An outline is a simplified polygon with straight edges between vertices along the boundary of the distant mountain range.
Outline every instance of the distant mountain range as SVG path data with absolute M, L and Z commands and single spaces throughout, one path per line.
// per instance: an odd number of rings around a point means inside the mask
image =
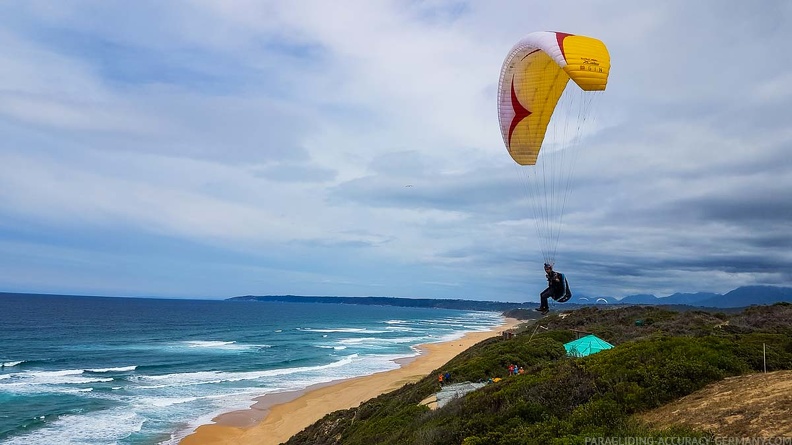
M 468 310 L 493 311 L 504 311 L 517 308 L 527 304 L 537 304 L 535 303 L 513 303 L 489 301 L 450 299 L 407 298 L 391 297 L 376 297 L 372 296 L 364 297 L 319 296 L 272 295 L 266 296 L 249 296 L 232 297 L 227 300 L 240 301 L 251 301 L 306 303 L 327 303 L 408 307 L 434 308 Z
M 643 294 L 627 296 L 619 300 L 613 297 L 577 297 L 569 301 L 569 306 L 589 306 L 609 304 L 656 305 L 681 305 L 711 308 L 735 308 L 756 305 L 765 305 L 780 302 L 792 302 L 792 288 L 771 286 L 743 286 L 724 294 L 700 292 L 696 293 L 678 293 L 665 297 Z M 331 303 L 416 307 L 429 307 L 450 309 L 503 311 L 516 308 L 537 306 L 536 302 L 513 303 L 454 299 L 422 299 L 387 297 L 350 297 L 328 296 L 303 296 L 285 295 L 255 296 L 249 295 L 228 299 L 237 301 L 252 300 L 259 301 Z
M 735 289 L 725 294 L 708 293 L 704 292 L 694 293 L 678 293 L 665 297 L 659 297 L 643 294 L 627 296 L 620 300 L 613 302 L 625 304 L 677 305 L 687 305 L 700 307 L 723 308 L 733 308 L 754 305 L 765 305 L 780 302 L 792 302 L 792 288 L 771 286 L 744 286 Z
M 739 308 L 754 305 L 768 305 L 780 302 L 792 303 L 792 287 L 762 286 L 743 286 L 724 294 L 702 292 L 694 293 L 678 293 L 665 297 L 658 297 L 648 294 L 631 295 L 620 299 L 612 297 L 596 297 L 582 296 L 574 297 L 568 302 L 557 306 L 557 310 L 572 309 L 583 306 L 624 305 L 657 305 L 674 306 L 681 310 L 685 307 L 693 308 L 697 307 L 722 309 Z M 328 303 L 433 308 L 492 311 L 507 311 L 513 309 L 537 307 L 538 302 L 504 302 L 475 300 L 385 297 L 302 296 L 288 295 L 280 295 L 258 296 L 248 295 L 226 299 L 234 301 L 265 301 L 307 303 Z M 43 295 L 45 294 L 0 293 L 0 298 L 12 295 Z
M 655 295 L 647 294 L 640 294 L 627 296 L 617 301 L 626 304 L 671 304 L 694 305 L 699 302 L 722 297 L 724 295 L 713 293 L 700 292 L 698 293 L 678 293 L 665 297 L 656 297 Z

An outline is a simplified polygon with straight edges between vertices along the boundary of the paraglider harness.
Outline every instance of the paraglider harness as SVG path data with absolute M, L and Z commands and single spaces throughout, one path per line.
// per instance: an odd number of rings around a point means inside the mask
M 553 276 L 547 275 L 549 288 L 551 292 L 551 298 L 556 301 L 562 303 L 568 301 L 572 296 L 567 280 L 564 274 L 553 271 Z M 557 274 L 560 282 L 555 282 L 554 279 Z

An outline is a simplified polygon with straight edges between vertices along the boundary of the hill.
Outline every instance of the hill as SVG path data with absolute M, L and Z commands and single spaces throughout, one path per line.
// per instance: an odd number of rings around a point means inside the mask
M 641 414 L 639 418 L 655 428 L 668 428 L 674 425 L 682 425 L 704 431 L 708 431 L 719 437 L 792 437 L 792 371 L 777 371 L 769 373 L 759 373 L 727 378 L 709 385 L 702 389 L 660 408 Z
M 643 294 L 627 296 L 617 302 L 624 304 L 643 304 L 666 305 L 697 305 L 704 300 L 716 299 L 722 295 L 713 293 L 698 292 L 700 293 L 676 293 L 666 297 L 657 297 L 653 295 Z
M 566 309 L 610 305 L 651 305 L 674 306 L 682 305 L 721 309 L 747 307 L 753 305 L 765 305 L 780 302 L 792 302 L 792 288 L 769 286 L 743 286 L 724 294 L 703 292 L 693 293 L 678 293 L 665 297 L 658 297 L 648 294 L 633 295 L 625 297 L 620 300 L 607 296 L 597 297 L 577 296 L 559 308 Z M 228 298 L 232 301 L 265 301 L 303 303 L 325 303 L 417 307 L 439 308 L 465 310 L 504 311 L 513 309 L 534 307 L 538 302 L 502 302 L 477 300 L 381 297 L 372 296 L 364 297 L 275 295 L 261 296 L 248 295 Z
M 699 307 L 724 308 L 732 308 L 747 307 L 753 305 L 760 305 L 773 304 L 779 302 L 792 302 L 792 288 L 772 286 L 741 286 L 725 294 L 703 292 L 695 293 L 678 293 L 665 297 L 658 297 L 647 294 L 629 295 L 617 301 L 621 304 L 681 305 L 689 305 Z
M 453 299 L 402 298 L 396 297 L 372 297 L 312 296 L 278 295 L 263 296 L 249 296 L 232 297 L 227 300 L 234 301 L 288 302 L 295 303 L 317 303 L 340 304 L 372 305 L 387 306 L 434 308 L 466 310 L 497 311 L 503 311 L 520 307 L 526 304 L 536 304 L 534 303 L 513 303 L 489 301 Z
M 560 310 L 569 310 L 585 307 L 635 305 L 682 306 L 727 309 L 747 307 L 753 305 L 765 305 L 780 302 L 792 302 L 792 288 L 771 286 L 743 286 L 722 295 L 704 292 L 694 293 L 678 293 L 665 297 L 658 297 L 647 294 L 633 295 L 618 299 L 610 296 L 590 297 L 577 294 L 569 302 L 556 306 Z M 536 307 L 538 301 L 518 302 L 503 302 L 483 300 L 382 297 L 307 296 L 285 295 L 273 295 L 263 296 L 245 295 L 226 299 L 230 301 L 264 301 L 302 303 L 321 303 L 371 305 L 492 311 L 505 311 L 515 309 Z M 9 293 L 0 292 L 0 298 L 7 296 L 47 296 L 82 297 L 78 295 L 64 295 Z
M 733 290 L 721 296 L 714 297 L 698 302 L 697 305 L 704 306 L 725 308 L 734 307 L 742 307 L 754 304 L 758 305 L 771 304 L 778 302 L 792 302 L 792 288 L 769 286 L 744 286 Z
M 477 344 L 422 380 L 366 402 L 356 408 L 334 412 L 290 439 L 287 444 L 346 445 L 350 444 L 482 445 L 486 444 L 583 443 L 589 437 L 708 437 L 708 432 L 677 424 L 650 426 L 639 416 L 726 378 L 753 373 L 763 368 L 762 344 L 767 344 L 767 368 L 771 371 L 792 369 L 792 305 L 783 303 L 771 306 L 757 306 L 732 314 L 697 311 L 675 312 L 663 308 L 631 306 L 613 309 L 587 308 L 543 318 L 540 322 L 543 329 L 531 326 L 510 339 L 493 338 Z M 438 390 L 434 375 L 441 371 L 451 372 L 453 381 L 484 381 L 496 377 L 503 378 L 433 411 L 419 403 Z M 617 347 L 582 359 L 567 358 L 563 345 L 581 333 L 594 333 Z M 512 363 L 525 368 L 526 374 L 507 377 L 507 366 Z

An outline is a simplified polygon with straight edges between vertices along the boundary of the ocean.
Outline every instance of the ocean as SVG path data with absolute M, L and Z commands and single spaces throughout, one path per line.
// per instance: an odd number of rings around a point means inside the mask
M 503 322 L 500 313 L 340 304 L 56 296 L 0 295 L 0 444 L 175 444 L 199 425 L 209 423 L 217 414 L 251 407 L 255 396 L 303 389 L 311 385 L 398 368 L 395 359 L 417 356 L 417 344 L 451 340 L 462 336 L 465 332 L 486 330 Z

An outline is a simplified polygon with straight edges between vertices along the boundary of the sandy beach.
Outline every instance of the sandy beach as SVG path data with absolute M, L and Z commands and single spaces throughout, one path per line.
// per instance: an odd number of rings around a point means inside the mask
M 193 433 L 182 440 L 179 445 L 227 444 L 232 445 L 278 445 L 330 412 L 355 407 L 376 396 L 399 388 L 405 384 L 415 382 L 442 366 L 457 355 L 482 340 L 499 335 L 504 330 L 515 327 L 521 321 L 514 319 L 506 319 L 506 323 L 489 331 L 469 333 L 460 339 L 441 343 L 432 343 L 420 346 L 421 353 L 417 358 L 403 361 L 400 368 L 357 378 L 317 385 L 300 392 L 282 393 L 259 397 L 250 409 L 223 414 L 212 420 L 217 423 L 201 426 Z

